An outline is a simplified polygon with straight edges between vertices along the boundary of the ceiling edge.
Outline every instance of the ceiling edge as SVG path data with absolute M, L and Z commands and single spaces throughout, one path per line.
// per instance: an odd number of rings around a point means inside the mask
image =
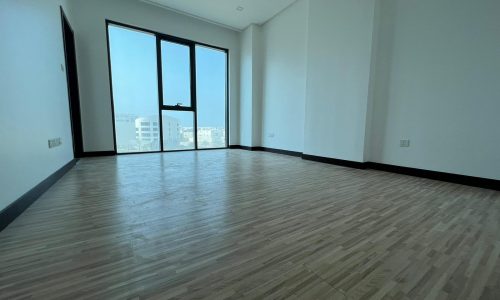
M 238 32 L 242 32 L 242 29 L 241 29 L 227 25 L 214 21 L 195 15 L 182 11 L 163 5 L 149 0 L 138 0 L 140 1 L 147 4 L 162 8 L 173 12 L 179 14 L 192 18 L 196 19 L 227 29 Z
M 261 24 L 258 25 L 263 26 L 272 20 L 285 11 L 298 2 L 298 0 L 294 0 L 294 1 L 276 13 L 270 18 L 266 21 Z

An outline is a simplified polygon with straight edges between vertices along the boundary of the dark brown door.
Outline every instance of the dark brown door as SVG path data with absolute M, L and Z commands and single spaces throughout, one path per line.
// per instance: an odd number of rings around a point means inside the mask
M 66 16 L 61 7 L 61 12 L 63 32 L 63 37 L 66 65 L 66 72 L 68 89 L 70 113 L 72 132 L 74 156 L 77 158 L 82 157 L 84 152 L 83 145 L 80 103 L 76 56 L 74 33 Z

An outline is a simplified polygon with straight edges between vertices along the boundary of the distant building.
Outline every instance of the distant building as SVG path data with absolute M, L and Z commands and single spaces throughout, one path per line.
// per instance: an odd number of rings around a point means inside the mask
M 132 152 L 138 150 L 138 144 L 136 138 L 136 134 L 135 121 L 137 116 L 129 114 L 118 114 L 115 118 L 115 126 L 117 137 L 117 152 Z
M 163 115 L 162 117 L 163 129 L 163 141 L 165 149 L 173 149 L 177 148 L 181 141 L 182 128 L 181 128 L 179 120 L 175 118 Z
M 221 127 L 198 127 L 198 144 L 200 148 L 222 148 L 226 146 L 225 128 Z
M 142 117 L 135 120 L 135 129 L 136 139 L 138 142 L 140 147 L 139 151 L 156 151 L 160 150 L 159 131 L 159 126 L 158 117 L 148 117 L 146 118 Z
M 213 128 L 207 127 L 200 127 L 202 128 L 198 128 L 198 144 L 203 147 L 203 145 L 211 145 L 213 142 Z
M 122 153 L 126 152 L 153 151 L 160 151 L 160 123 L 157 116 L 141 117 L 130 114 L 117 114 L 115 123 L 117 138 L 117 150 Z M 162 117 L 164 149 L 173 150 L 194 149 L 194 127 L 183 127 L 178 119 L 164 115 Z M 198 127 L 198 144 L 200 148 L 221 148 L 226 146 L 226 131 L 224 127 Z

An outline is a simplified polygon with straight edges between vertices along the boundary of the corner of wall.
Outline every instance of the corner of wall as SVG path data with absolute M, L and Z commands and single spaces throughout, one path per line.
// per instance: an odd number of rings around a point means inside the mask
M 369 78 L 368 97 L 366 115 L 365 120 L 366 118 L 363 161 L 366 162 L 371 160 L 372 145 L 373 115 L 375 96 L 375 81 L 377 61 L 378 45 L 378 35 L 380 24 L 380 0 L 375 0 L 374 6 L 373 17 L 373 28 L 372 33 L 371 52 L 370 73 Z
M 253 27 L 252 46 L 253 50 L 252 63 L 253 65 L 252 70 L 252 112 L 252 146 L 262 146 L 262 94 L 263 76 L 262 72 L 263 62 L 263 46 L 262 35 L 262 27 L 254 24 Z
M 255 24 L 251 24 L 241 33 L 240 40 L 240 123 L 240 144 L 246 146 L 252 146 L 250 147 L 260 146 L 261 142 L 261 125 L 262 79 L 262 65 L 261 61 L 262 57 L 261 27 Z

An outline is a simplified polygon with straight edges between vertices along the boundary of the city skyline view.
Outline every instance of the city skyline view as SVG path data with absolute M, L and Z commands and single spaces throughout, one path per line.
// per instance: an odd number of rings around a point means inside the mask
M 150 116 L 146 117 L 127 114 L 116 115 L 115 129 L 121 133 L 121 139 L 117 139 L 117 148 L 118 152 L 135 152 L 160 151 L 160 123 L 157 116 Z M 183 126 L 179 119 L 166 115 L 162 115 L 164 151 L 175 150 L 187 150 L 194 149 L 194 126 Z M 225 147 L 226 143 L 225 127 L 198 127 L 198 142 L 199 148 L 220 148 Z

